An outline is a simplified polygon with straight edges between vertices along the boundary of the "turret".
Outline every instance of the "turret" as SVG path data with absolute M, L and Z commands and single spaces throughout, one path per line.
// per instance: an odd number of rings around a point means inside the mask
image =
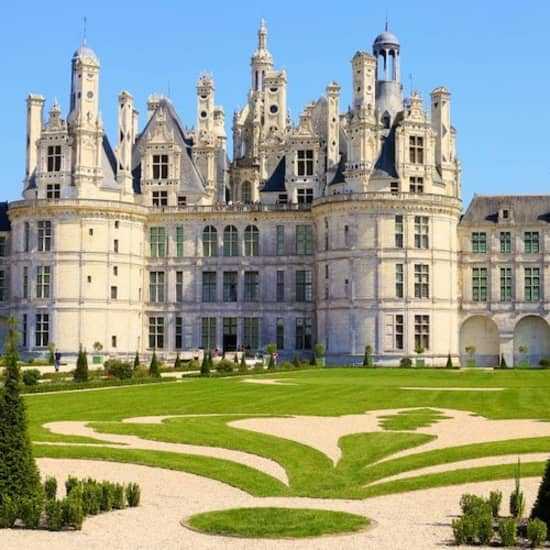
M 339 164 L 339 136 L 340 132 L 339 119 L 339 104 L 340 86 L 335 82 L 331 82 L 326 89 L 326 94 L 328 103 L 327 126 L 327 169 L 330 170 Z
M 356 111 L 362 109 L 374 112 L 375 104 L 375 85 L 376 59 L 366 52 L 357 51 L 352 60 L 353 76 L 353 106 Z
M 118 95 L 119 103 L 118 123 L 119 131 L 119 140 L 117 148 L 118 165 L 117 180 L 125 193 L 132 193 L 132 178 L 131 171 L 132 147 L 135 134 L 134 125 L 134 113 L 133 98 L 127 91 L 123 91 Z
M 27 137 L 26 160 L 25 183 L 28 183 L 32 175 L 36 168 L 37 162 L 37 143 L 40 138 L 42 129 L 42 125 L 43 109 L 45 101 L 43 96 L 30 94 L 27 99 Z
M 450 102 L 450 94 L 448 90 L 442 86 L 433 90 L 431 94 L 431 123 L 436 135 L 435 146 L 435 164 L 440 167 L 447 163 L 451 163 L 454 155 L 452 150 Z
M 199 78 L 197 85 L 197 130 L 199 134 L 202 132 L 212 132 L 214 129 L 214 92 L 215 90 L 213 77 L 207 74 L 203 74 Z
M 264 126 L 267 130 L 283 132 L 286 128 L 287 104 L 287 80 L 286 71 L 282 70 L 275 72 L 270 72 L 265 75 L 264 104 Z
M 273 60 L 271 55 L 267 48 L 267 29 L 264 21 L 262 18 L 258 32 L 258 47 L 251 59 L 251 91 L 254 92 L 262 91 L 264 88 L 264 81 L 266 72 L 271 71 L 273 66 Z

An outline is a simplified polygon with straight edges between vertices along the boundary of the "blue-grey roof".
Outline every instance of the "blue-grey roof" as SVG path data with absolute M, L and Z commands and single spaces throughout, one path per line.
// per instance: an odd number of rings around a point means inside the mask
M 11 224 L 7 213 L 8 211 L 9 204 L 6 200 L 6 202 L 0 202 L 0 231 L 4 232 L 7 231 L 11 231 Z
M 115 176 L 117 172 L 117 163 L 116 158 L 106 134 L 104 133 L 102 143 L 104 151 Z
M 334 185 L 338 184 L 345 183 L 345 178 L 344 174 L 346 161 L 346 154 L 340 154 L 339 162 L 335 173 L 333 179 L 329 183 L 329 185 Z
M 74 52 L 73 57 L 74 58 L 86 56 L 95 58 L 97 61 L 97 57 L 95 53 L 87 44 L 83 44 Z
M 468 208 L 460 221 L 460 225 L 485 225 L 494 224 L 499 221 L 498 215 L 500 210 L 507 209 L 510 211 L 510 220 L 517 224 L 535 224 L 543 222 L 550 223 L 550 194 L 546 195 L 514 195 L 474 196 Z
M 285 182 L 286 168 L 286 160 L 284 156 L 279 163 L 270 177 L 266 181 L 261 191 L 264 192 L 286 192 Z
M 392 33 L 386 30 L 380 34 L 376 37 L 374 42 L 374 46 L 379 46 L 383 44 L 386 45 L 399 45 L 399 41 L 397 37 Z
M 383 141 L 381 151 L 370 177 L 374 179 L 377 178 L 397 178 L 398 176 L 395 164 L 395 130 L 396 126 L 395 123 Z

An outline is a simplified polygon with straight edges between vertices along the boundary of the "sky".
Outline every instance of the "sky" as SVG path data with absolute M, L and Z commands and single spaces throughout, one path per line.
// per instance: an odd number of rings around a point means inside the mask
M 123 88 L 133 94 L 140 115 L 140 129 L 146 122 L 146 100 L 150 94 L 164 94 L 171 99 L 185 125 L 196 125 L 196 80 L 203 71 L 213 74 L 216 83 L 216 104 L 225 107 L 227 134 L 231 133 L 233 111 L 245 104 L 250 81 L 250 58 L 256 47 L 259 22 L 264 17 L 268 28 L 268 45 L 277 69 L 286 68 L 288 79 L 288 104 L 294 123 L 306 104 L 322 95 L 328 82 L 335 80 L 341 85 L 341 111 L 346 110 L 351 98 L 351 59 L 357 50 L 371 51 L 374 38 L 383 31 L 387 15 L 390 30 L 398 36 L 401 46 L 401 72 L 405 97 L 415 88 L 421 93 L 427 106 L 431 89 L 444 84 L 452 93 L 452 121 L 457 131 L 457 151 L 462 164 L 462 185 L 465 208 L 474 194 L 547 193 L 550 189 L 550 122 L 549 95 L 550 73 L 550 41 L 547 30 L 550 19 L 550 3 L 546 0 L 484 0 L 444 2 L 440 0 L 332 1 L 220 1 L 198 2 L 157 0 L 145 3 L 133 1 L 49 2 L 6 2 L 0 26 L 2 129 L 0 136 L 0 155 L 3 167 L 0 177 L 0 200 L 17 200 L 21 193 L 25 167 L 26 111 L 25 99 L 30 92 L 45 95 L 45 116 L 56 97 L 66 117 L 69 97 L 71 56 L 83 41 L 85 16 L 87 44 L 94 49 L 101 63 L 100 106 L 106 131 L 114 148 L 117 134 L 117 95 Z

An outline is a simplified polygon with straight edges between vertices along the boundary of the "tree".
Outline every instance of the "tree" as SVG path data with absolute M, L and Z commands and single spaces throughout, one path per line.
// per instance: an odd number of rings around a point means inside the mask
M 81 344 L 78 355 L 76 367 L 73 378 L 75 382 L 86 382 L 88 379 L 88 369 L 87 354 Z
M 276 365 L 275 362 L 275 355 L 277 351 L 277 345 L 274 343 L 270 343 L 266 346 L 266 350 L 269 355 L 268 369 L 274 369 Z
M 55 354 L 54 356 L 56 346 L 54 342 L 48 342 L 47 347 L 49 352 L 48 359 L 48 364 L 50 365 L 54 365 L 55 361 Z
M 174 369 L 181 369 L 182 365 L 179 353 L 178 353 L 175 360 L 174 365 Z
M 538 490 L 538 494 L 530 515 L 531 520 L 537 518 L 545 522 L 549 530 L 550 528 L 550 460 L 547 460 L 545 470 Z
M 139 354 L 136 350 L 136 352 L 133 365 L 134 370 L 138 368 L 140 364 L 140 361 Z
M 500 361 L 500 368 L 507 368 L 507 364 L 505 359 L 504 354 L 501 354 Z
M 239 365 L 239 370 L 244 371 L 248 370 L 247 369 L 246 359 L 246 355 L 244 351 L 243 351 L 241 356 L 240 367 Z
M 17 321 L 13 318 L 9 318 L 7 339 L 5 347 L 6 351 L 5 360 L 6 379 L 4 388 L 0 395 L 0 505 L 3 499 L 17 501 L 22 497 L 37 498 L 43 498 L 43 492 L 38 469 L 32 454 L 24 403 L 19 391 L 20 375 L 19 368 L 17 364 L 18 359 L 17 346 L 19 336 L 16 329 Z
M 453 368 L 453 365 L 451 355 L 449 351 L 446 364 L 446 368 Z
M 299 359 L 297 355 L 295 354 L 292 362 L 295 368 L 300 368 L 301 366 L 300 360 Z
M 201 376 L 205 376 L 203 377 L 209 376 L 210 372 L 209 365 L 208 356 L 206 352 L 204 352 L 202 361 L 200 371 Z
M 364 367 L 368 367 L 373 366 L 372 351 L 372 346 L 370 345 L 366 345 L 365 347 L 365 351 L 364 355 L 363 364 Z
M 156 355 L 156 350 L 153 351 L 153 356 L 152 356 L 149 368 L 149 376 L 151 377 L 155 377 L 159 378 L 160 376 L 160 367 L 159 362 Z

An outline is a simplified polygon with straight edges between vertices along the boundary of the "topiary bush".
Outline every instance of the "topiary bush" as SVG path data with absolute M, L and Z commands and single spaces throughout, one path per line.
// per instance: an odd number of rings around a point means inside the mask
M 182 368 L 182 364 L 179 353 L 178 353 L 175 360 L 174 364 L 174 368 L 175 370 L 179 370 Z
M 136 350 L 136 353 L 134 359 L 133 365 L 134 369 L 137 369 L 140 365 L 140 361 L 139 354 Z
M 112 484 L 108 481 L 103 481 L 100 486 L 101 490 L 100 511 L 105 512 L 112 510 Z
M 548 528 L 550 525 L 550 459 L 546 463 L 545 469 L 538 491 L 537 497 L 531 512 L 530 516 L 531 520 L 537 518 L 543 521 Z
M 112 504 L 113 509 L 121 509 L 125 508 L 126 504 L 126 498 L 125 489 L 122 484 L 117 483 L 113 485 Z
M 74 489 L 81 486 L 80 485 L 79 479 L 73 476 L 68 476 L 67 480 L 65 482 L 66 495 L 70 495 L 73 490 Z
M 460 505 L 463 512 L 463 517 L 452 522 L 453 531 L 453 535 L 457 544 L 479 544 L 488 545 L 493 537 L 493 519 L 489 503 L 484 499 L 475 495 L 467 494 L 463 494 L 460 500 Z
M 226 359 L 222 359 L 216 363 L 216 371 L 219 373 L 229 373 L 233 372 L 234 367 L 234 363 Z
M 538 364 L 544 368 L 549 368 L 550 366 L 550 358 L 542 358 Z
M 38 384 L 39 379 L 41 378 L 41 372 L 37 369 L 31 369 L 23 371 L 22 378 L 23 382 L 26 386 L 30 386 Z
M 77 360 L 76 367 L 73 378 L 75 382 L 83 382 L 88 381 L 88 368 L 87 353 L 80 344 Z
M 24 497 L 20 500 L 19 511 L 19 516 L 22 521 L 24 526 L 28 528 L 35 529 L 39 527 L 42 511 L 44 508 L 44 500 L 40 497 Z
M 527 526 L 527 538 L 529 541 L 532 548 L 538 548 L 542 547 L 547 537 L 547 527 L 545 523 L 541 520 L 536 518 L 528 521 Z
M 160 376 L 160 365 L 156 355 L 156 351 L 154 349 L 149 368 L 149 376 L 159 378 Z
M 452 369 L 453 367 L 453 365 L 451 355 L 449 351 L 447 358 L 446 364 L 446 368 Z
M 502 500 L 502 491 L 491 491 L 489 495 L 488 502 L 491 509 L 492 514 L 493 518 L 497 518 L 499 515 L 500 508 Z
M 200 369 L 200 375 L 204 377 L 209 376 L 210 372 L 210 367 L 209 363 L 208 356 L 205 352 L 203 358 Z
M 81 529 L 83 524 L 84 516 L 83 508 L 81 498 L 76 491 L 61 501 L 63 520 L 63 525 L 72 527 L 77 530 Z
M 411 368 L 412 366 L 412 360 L 410 357 L 406 356 L 400 359 L 400 364 L 399 366 L 403 368 Z
M 141 494 L 140 486 L 136 483 L 129 483 L 126 488 L 126 492 L 127 502 L 129 507 L 136 507 L 139 505 Z
M 55 500 L 57 492 L 57 479 L 53 477 L 46 477 L 44 484 L 44 488 L 46 499 L 51 500 Z
M 513 518 L 507 518 L 502 520 L 498 524 L 498 532 L 501 542 L 503 546 L 516 546 L 517 521 Z
M 64 525 L 63 510 L 63 506 L 62 501 L 52 500 L 47 501 L 45 509 L 46 513 L 46 525 L 48 530 L 54 531 L 58 531 L 62 529 Z
M 2 494 L 2 500 L 0 503 L 0 528 L 9 528 L 13 527 L 17 518 L 19 509 L 18 500 L 14 497 L 7 494 Z
M 118 379 L 128 379 L 132 378 L 134 369 L 132 365 L 128 362 L 124 362 L 118 359 L 111 359 L 104 362 L 104 369 L 107 374 L 114 377 Z

